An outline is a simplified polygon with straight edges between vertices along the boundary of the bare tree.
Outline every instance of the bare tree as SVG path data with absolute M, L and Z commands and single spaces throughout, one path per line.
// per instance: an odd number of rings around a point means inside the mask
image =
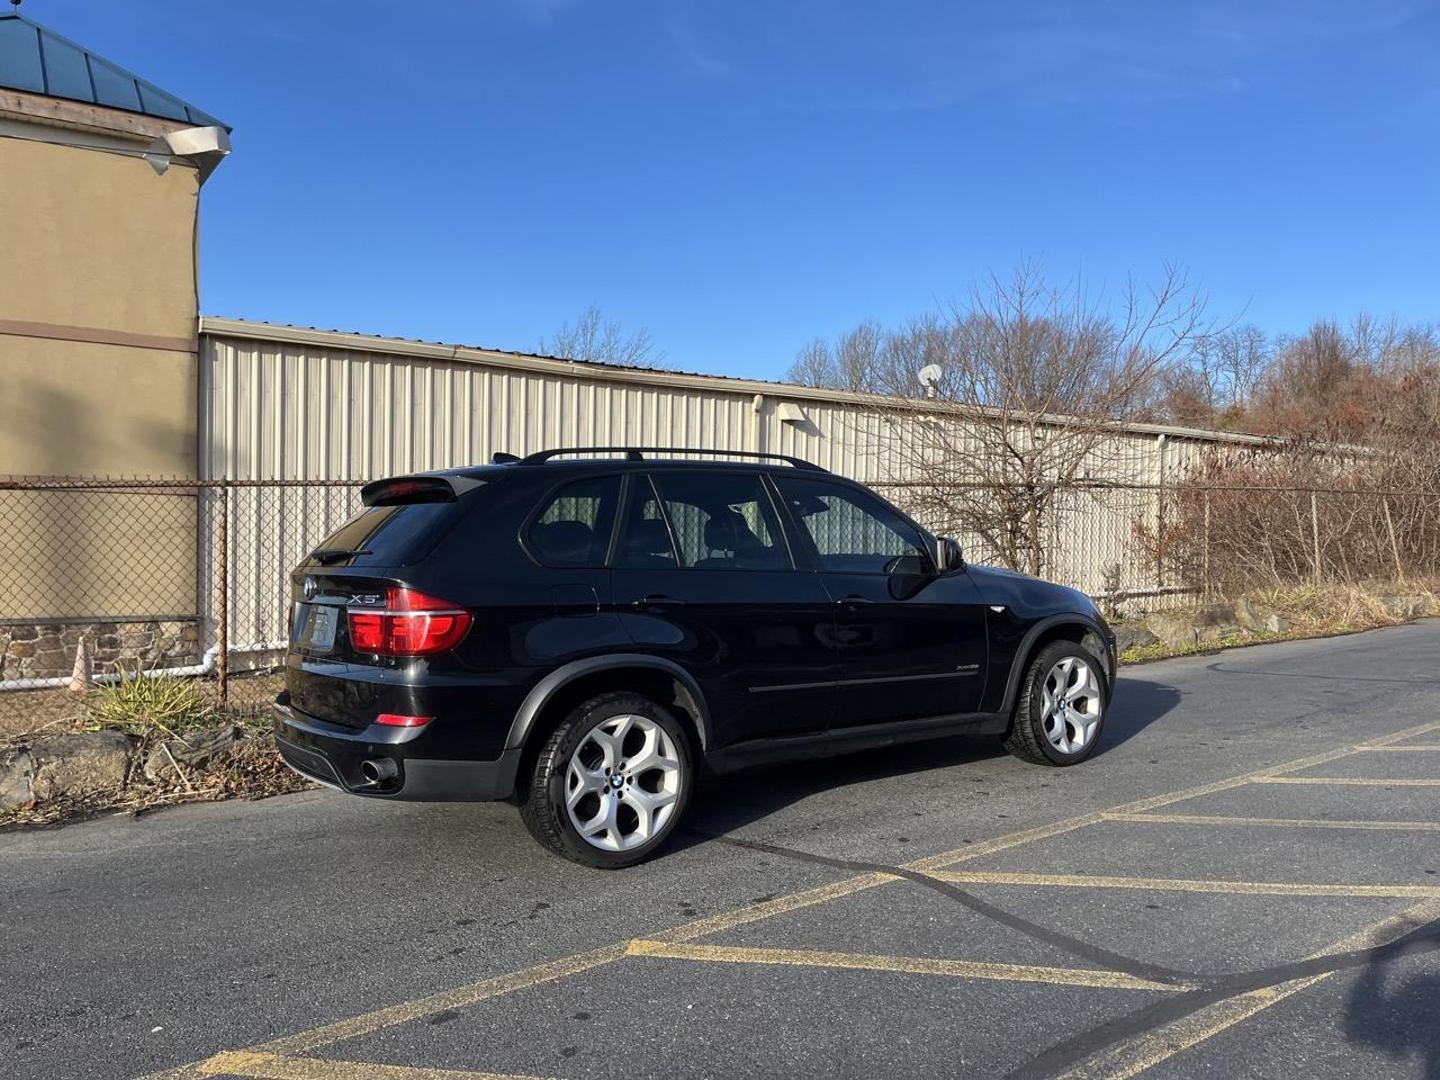
M 1153 411 L 1162 418 L 1182 425 L 1208 428 L 1241 429 L 1253 426 L 1252 407 L 1255 396 L 1274 359 L 1275 352 L 1265 333 L 1253 325 L 1227 328 L 1197 340 L 1188 361 L 1174 366 L 1160 380 L 1159 399 Z
M 1112 477 L 1125 445 L 1114 428 L 1153 398 L 1157 381 L 1205 336 L 1202 301 L 1177 268 L 1167 268 L 1154 289 L 1131 286 L 1113 307 L 1090 302 L 1080 281 L 1059 289 L 1047 284 L 1037 264 L 1025 264 L 1007 277 L 991 277 L 943 315 L 923 318 L 886 335 L 863 377 L 845 375 L 851 387 L 871 391 L 887 452 L 881 454 L 911 509 L 934 524 L 973 535 L 1008 566 L 1038 574 L 1045 572 L 1046 531 L 1055 525 L 1059 494 L 1085 478 Z M 915 379 L 918 368 L 934 363 L 943 373 L 930 392 Z
M 1217 375 L 1218 405 L 1225 416 L 1238 417 L 1246 411 L 1274 357 L 1274 350 L 1267 336 L 1259 327 L 1249 325 L 1229 329 L 1214 337 L 1212 348 Z
M 538 353 L 577 360 L 632 367 L 655 368 L 665 361 L 665 353 L 655 347 L 647 328 L 643 327 L 633 332 L 627 332 L 618 320 L 607 319 L 597 306 L 592 305 L 582 312 L 573 323 L 565 322 L 551 338 L 541 338 L 537 346 Z
M 850 390 L 883 392 L 883 351 L 887 342 L 887 334 L 878 323 L 867 321 L 842 334 L 832 343 L 818 337 L 802 347 L 788 373 L 789 381 L 808 386 L 837 388 Z
M 830 344 L 823 338 L 818 337 L 813 339 L 800 349 L 787 374 L 787 380 L 796 384 L 809 387 L 835 387 L 841 385 Z

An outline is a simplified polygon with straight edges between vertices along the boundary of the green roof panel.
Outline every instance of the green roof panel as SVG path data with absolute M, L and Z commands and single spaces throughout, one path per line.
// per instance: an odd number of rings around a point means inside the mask
M 230 130 L 222 121 L 24 16 L 17 14 L 0 15 L 0 87 L 64 98 L 202 126 L 220 126 Z

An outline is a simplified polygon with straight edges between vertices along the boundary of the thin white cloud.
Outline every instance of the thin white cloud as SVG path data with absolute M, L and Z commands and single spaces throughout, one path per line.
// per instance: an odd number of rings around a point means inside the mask
M 514 0 L 525 15 L 534 22 L 545 24 L 552 22 L 558 15 L 566 9 L 574 6 L 577 0 Z
M 735 67 L 703 48 L 699 42 L 688 12 L 671 5 L 665 13 L 665 27 L 677 55 L 685 67 L 692 72 L 707 78 L 731 78 L 737 73 Z

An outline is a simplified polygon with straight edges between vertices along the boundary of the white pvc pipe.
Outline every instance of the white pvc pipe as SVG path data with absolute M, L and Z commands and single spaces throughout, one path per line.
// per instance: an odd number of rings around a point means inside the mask
M 203 654 L 201 663 L 182 667 L 139 670 L 134 673 L 108 673 L 92 676 L 90 681 L 94 683 L 108 683 L 119 682 L 123 678 L 169 676 L 200 676 L 212 674 L 217 666 L 219 648 L 216 644 Z M 52 677 L 0 680 L 0 691 L 60 688 L 69 686 L 74 675 Z M 288 641 L 254 643 L 228 649 L 229 655 L 284 650 L 290 645 Z

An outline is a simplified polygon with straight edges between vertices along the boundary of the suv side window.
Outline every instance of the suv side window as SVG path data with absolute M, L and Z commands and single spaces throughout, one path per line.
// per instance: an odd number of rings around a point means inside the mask
M 634 473 L 631 477 L 627 512 L 622 527 L 617 551 L 613 563 L 614 567 L 631 568 L 676 569 L 677 562 L 670 532 L 648 476 Z
M 849 486 L 818 480 L 785 476 L 776 478 L 777 486 L 795 518 L 803 524 L 816 549 L 823 571 L 879 574 L 925 572 L 931 564 L 920 534 L 882 500 Z
M 793 564 L 769 496 L 758 474 L 729 471 L 721 472 L 689 471 L 657 474 L 654 479 L 673 532 L 681 567 L 710 570 L 768 570 L 793 569 Z
M 564 485 L 552 494 L 525 531 L 526 545 L 534 556 L 545 565 L 559 567 L 599 567 L 604 566 L 618 501 L 620 480 L 617 475 L 576 480 Z

